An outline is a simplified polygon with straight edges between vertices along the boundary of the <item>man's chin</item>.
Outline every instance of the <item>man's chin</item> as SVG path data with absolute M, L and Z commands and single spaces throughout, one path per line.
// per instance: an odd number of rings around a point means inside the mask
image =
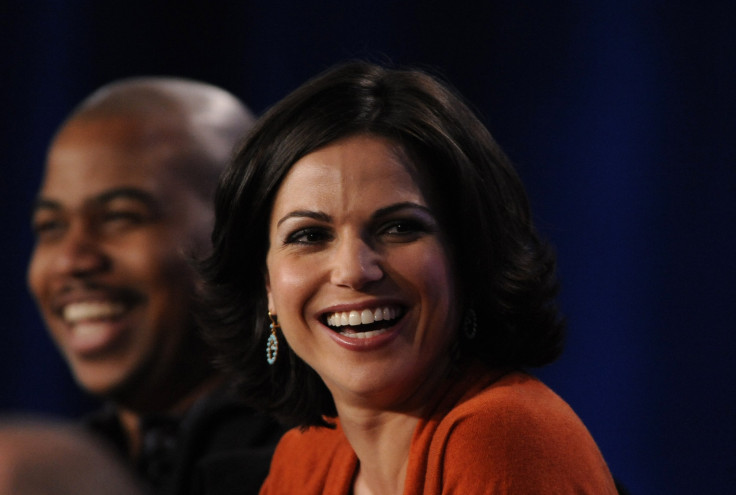
M 77 383 L 80 387 L 89 394 L 97 398 L 107 401 L 112 401 L 117 403 L 130 401 L 134 395 L 135 386 L 131 384 L 131 373 L 121 370 L 117 370 L 91 369 L 94 367 L 85 366 L 84 370 L 78 369 L 74 370 L 74 376 Z

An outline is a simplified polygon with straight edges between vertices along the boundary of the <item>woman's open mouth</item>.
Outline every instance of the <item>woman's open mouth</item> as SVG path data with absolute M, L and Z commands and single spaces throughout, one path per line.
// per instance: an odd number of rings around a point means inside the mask
M 343 312 L 328 313 L 323 316 L 323 323 L 336 332 L 347 337 L 364 339 L 376 336 L 382 334 L 390 327 L 400 320 L 404 313 L 402 308 L 394 306 L 387 306 L 371 309 L 355 310 Z

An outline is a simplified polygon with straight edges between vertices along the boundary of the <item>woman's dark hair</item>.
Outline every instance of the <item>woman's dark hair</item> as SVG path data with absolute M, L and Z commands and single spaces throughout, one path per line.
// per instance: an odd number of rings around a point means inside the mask
M 318 375 L 288 348 L 283 336 L 279 335 L 279 356 L 273 367 L 266 364 L 266 341 L 269 334 L 265 280 L 270 215 L 275 196 L 290 167 L 304 156 L 339 139 L 362 133 L 387 138 L 401 145 L 417 167 L 429 190 L 428 198 L 448 245 L 465 310 L 475 310 L 478 332 L 472 343 L 459 337 L 459 359 L 475 356 L 492 368 L 520 368 L 540 366 L 551 362 L 561 353 L 564 327 L 555 303 L 557 288 L 554 254 L 548 245 L 541 241 L 533 227 L 527 197 L 516 171 L 483 124 L 449 86 L 423 71 L 390 69 L 361 61 L 339 65 L 309 81 L 271 108 L 258 122 L 220 180 L 216 198 L 216 219 L 213 235 L 213 254 L 200 265 L 206 282 L 205 305 L 209 310 L 202 318 L 205 334 L 219 351 L 221 364 L 235 372 L 242 395 L 253 405 L 303 426 L 325 424 L 323 417 L 336 415 L 333 399 Z

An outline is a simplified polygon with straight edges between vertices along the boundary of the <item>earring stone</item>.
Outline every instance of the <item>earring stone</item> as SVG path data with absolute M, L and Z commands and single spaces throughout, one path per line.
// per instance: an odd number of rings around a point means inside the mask
M 465 317 L 463 323 L 463 329 L 465 336 L 468 340 L 472 340 L 476 337 L 477 333 L 477 317 L 475 311 L 471 308 L 466 311 Z
M 270 330 L 270 334 L 267 340 L 266 353 L 267 363 L 272 366 L 276 361 L 278 353 L 278 339 L 276 335 L 276 329 L 280 327 L 280 326 L 269 311 L 268 316 L 270 320 L 269 328 Z

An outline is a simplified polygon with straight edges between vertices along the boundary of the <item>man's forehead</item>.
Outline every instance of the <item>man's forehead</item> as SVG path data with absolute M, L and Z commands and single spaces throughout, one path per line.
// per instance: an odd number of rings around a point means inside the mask
M 189 124 L 162 116 L 126 116 L 82 117 L 72 119 L 61 129 L 49 150 L 44 178 L 39 194 L 46 195 L 52 194 L 71 202 L 79 202 L 104 190 L 120 187 L 136 187 L 166 198 L 184 191 L 193 191 L 203 197 L 209 197 L 219 174 L 219 167 L 213 165 L 212 157 L 208 155 Z
M 111 147 L 135 150 L 145 150 L 151 147 L 164 145 L 169 142 L 191 142 L 194 138 L 186 119 L 176 118 L 170 115 L 140 114 L 142 115 L 119 115 L 87 117 L 83 115 L 72 119 L 61 128 L 52 143 L 50 153 L 60 147 Z
M 139 194 L 127 194 L 132 198 L 145 195 L 160 201 L 168 201 L 184 186 L 183 181 L 176 176 L 169 167 L 163 166 L 155 160 L 148 161 L 146 157 L 131 155 L 115 155 L 100 153 L 70 153 L 50 159 L 38 196 L 43 199 L 53 201 L 65 207 L 74 208 L 87 204 L 98 203 L 107 198 L 115 197 L 115 191 L 139 191 Z
M 179 156 L 193 153 L 196 144 L 183 125 L 165 122 L 154 123 L 146 120 L 138 120 L 127 118 L 112 118 L 108 119 L 80 120 L 71 122 L 61 130 L 52 144 L 47 157 L 47 173 L 64 172 L 68 169 L 89 169 L 107 173 L 122 175 L 151 174 L 167 174 L 169 169 L 182 162 Z

